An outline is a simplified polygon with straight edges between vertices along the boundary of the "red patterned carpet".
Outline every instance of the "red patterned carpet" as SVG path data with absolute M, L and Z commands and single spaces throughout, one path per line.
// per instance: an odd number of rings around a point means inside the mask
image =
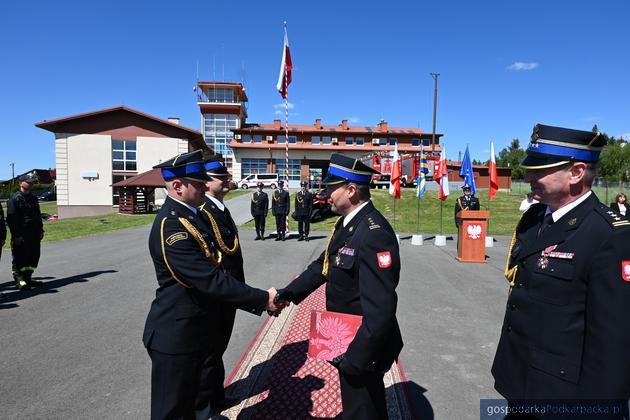
M 307 357 L 311 310 L 325 310 L 325 295 L 323 286 L 298 306 L 292 305 L 277 318 L 270 318 L 265 322 L 244 353 L 233 371 L 226 381 L 227 395 L 238 398 L 242 402 L 222 413 L 231 419 L 320 419 L 339 418 L 342 410 L 337 370 L 327 362 Z M 389 419 L 409 419 L 413 418 L 407 402 L 404 384 L 406 380 L 400 364 L 394 364 L 384 378 L 387 391 Z

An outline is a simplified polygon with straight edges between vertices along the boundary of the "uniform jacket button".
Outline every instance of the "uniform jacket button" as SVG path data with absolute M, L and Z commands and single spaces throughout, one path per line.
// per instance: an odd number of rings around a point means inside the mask
M 510 307 L 510 308 L 512 311 L 516 310 L 517 306 L 515 304 L 511 304 Z
M 508 333 L 512 331 L 512 330 L 511 326 L 507 326 L 506 329 L 506 330 Z
M 517 288 L 520 288 L 524 285 L 522 283 L 518 283 L 517 286 Z
M 559 373 L 561 376 L 565 376 L 566 374 L 565 370 L 561 369 L 559 372 Z

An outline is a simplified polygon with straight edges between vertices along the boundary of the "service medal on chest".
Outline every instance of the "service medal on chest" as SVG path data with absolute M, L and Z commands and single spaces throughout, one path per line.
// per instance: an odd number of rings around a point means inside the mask
M 337 254 L 335 258 L 335 262 L 337 266 L 339 266 L 341 262 L 341 255 L 339 254 Z
M 549 263 L 549 261 L 547 257 L 545 256 L 541 256 L 538 260 L 537 264 L 540 269 L 545 269 L 548 267 Z

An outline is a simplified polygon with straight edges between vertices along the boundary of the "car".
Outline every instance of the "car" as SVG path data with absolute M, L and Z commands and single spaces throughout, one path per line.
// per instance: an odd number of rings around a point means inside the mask
M 39 198 L 40 201 L 56 201 L 56 193 L 53 191 L 46 191 L 40 195 Z
M 274 173 L 261 173 L 257 174 L 251 174 L 246 177 L 237 183 L 240 189 L 247 189 L 251 187 L 256 187 L 259 182 L 263 183 L 264 187 L 269 187 L 275 189 L 278 184 L 279 179 L 278 174 Z

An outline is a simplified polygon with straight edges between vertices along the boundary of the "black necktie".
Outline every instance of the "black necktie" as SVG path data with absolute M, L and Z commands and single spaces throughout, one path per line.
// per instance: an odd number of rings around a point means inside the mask
M 543 231 L 552 224 L 553 224 L 553 220 L 552 213 L 547 213 L 549 214 L 546 214 L 539 229 L 538 233 L 538 237 L 542 236 Z

